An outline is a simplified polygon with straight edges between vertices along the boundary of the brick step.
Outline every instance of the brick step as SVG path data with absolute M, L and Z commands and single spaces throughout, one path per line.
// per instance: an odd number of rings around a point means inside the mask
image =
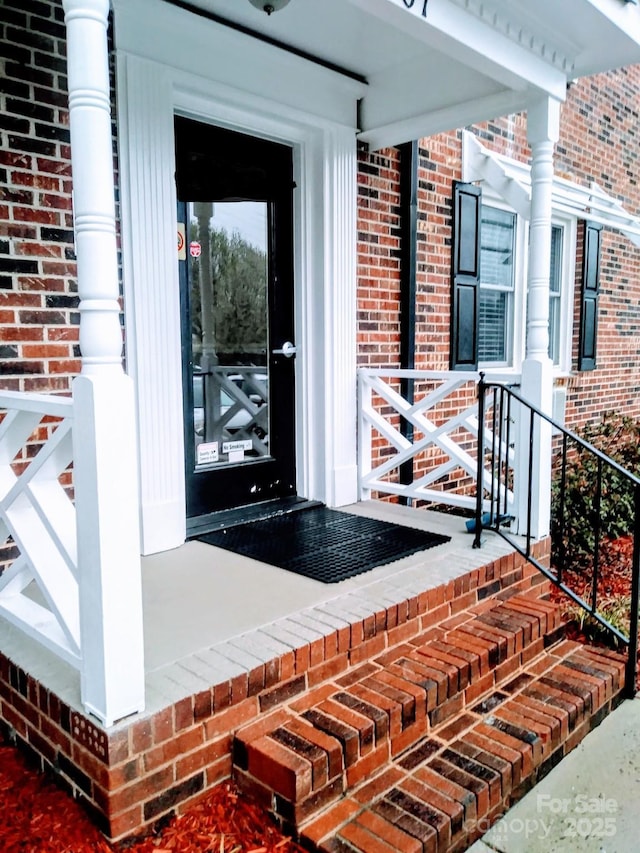
M 349 791 L 347 795 L 301 827 L 300 834 L 304 847 L 323 853 L 449 853 L 466 850 L 500 816 L 563 758 L 620 701 L 624 680 L 625 658 L 615 653 L 564 641 L 543 652 L 517 675 L 475 705 L 434 729 L 416 746 L 393 758 L 375 777 Z
M 280 820 L 297 831 L 320 812 L 386 768 L 400 756 L 427 757 L 432 749 L 431 734 L 468 708 L 477 715 L 477 703 L 542 654 L 563 632 L 558 606 L 546 601 L 516 593 L 504 600 L 483 601 L 412 640 L 398 645 L 336 680 L 322 685 L 237 732 L 234 742 L 234 776 L 240 788 L 258 800 Z

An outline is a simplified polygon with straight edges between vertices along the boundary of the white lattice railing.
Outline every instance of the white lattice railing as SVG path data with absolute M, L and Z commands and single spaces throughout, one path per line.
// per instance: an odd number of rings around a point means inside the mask
M 478 474 L 478 438 L 477 373 L 387 369 L 360 369 L 358 378 L 359 396 L 359 482 L 361 499 L 366 499 L 373 492 L 475 510 L 476 481 Z M 487 412 L 486 448 L 504 441 L 496 427 L 495 435 L 491 428 L 492 412 Z M 482 484 L 485 494 L 491 494 L 498 484 L 489 468 L 485 467 Z M 401 380 L 411 380 L 413 384 L 413 400 L 408 400 L 401 393 Z M 512 447 L 502 447 L 502 457 L 513 466 L 514 456 Z M 507 490 L 506 501 L 510 513 L 514 503 L 513 491 Z M 411 477 L 401 477 L 401 467 L 411 469 Z M 412 430 L 413 435 L 409 438 L 402 422 Z
M 20 554 L 0 577 L 0 615 L 46 646 L 75 667 L 80 668 L 80 627 L 75 508 L 61 481 L 61 475 L 70 467 L 73 457 L 72 439 L 73 403 L 71 398 L 13 392 L 0 392 L 0 406 L 6 413 L 0 425 L 0 545 L 12 537 Z M 32 436 L 39 430 L 48 435 L 32 458 L 26 450 Z
M 242 365 L 223 366 L 217 365 L 208 370 L 194 373 L 194 411 L 196 422 L 196 445 L 201 442 L 251 440 L 251 454 L 257 457 L 269 455 L 269 440 L 268 378 L 265 367 Z

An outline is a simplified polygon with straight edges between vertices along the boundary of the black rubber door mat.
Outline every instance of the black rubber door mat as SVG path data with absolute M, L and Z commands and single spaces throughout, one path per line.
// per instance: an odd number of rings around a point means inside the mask
M 330 509 L 321 506 L 264 519 L 201 535 L 197 538 L 201 541 L 325 583 L 335 583 L 448 541 L 450 537 Z

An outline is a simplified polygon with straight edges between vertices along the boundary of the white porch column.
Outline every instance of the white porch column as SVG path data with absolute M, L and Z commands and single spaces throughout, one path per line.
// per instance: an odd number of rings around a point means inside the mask
M 108 0 L 63 0 L 67 37 L 69 100 L 80 321 L 81 374 L 73 383 L 74 415 L 74 480 L 78 533 L 78 558 L 82 665 L 81 686 L 83 706 L 106 724 L 144 708 L 143 642 L 135 424 L 132 382 L 123 372 L 116 239 L 107 36 Z
M 549 311 L 551 244 L 553 166 L 554 145 L 559 136 L 560 102 L 549 97 L 543 97 L 528 108 L 528 140 L 532 151 L 531 174 L 531 212 L 529 242 L 528 286 L 526 340 L 526 354 L 522 369 L 522 396 L 544 413 L 551 414 L 553 385 L 552 362 L 549 356 Z M 536 539 L 549 534 L 551 470 L 551 428 L 545 421 L 536 432 L 531 450 L 533 454 L 530 534 Z M 529 419 L 525 416 L 521 425 L 520 486 L 526 485 L 529 456 Z M 525 488 L 518 488 L 519 531 L 525 534 L 527 527 L 527 496 Z

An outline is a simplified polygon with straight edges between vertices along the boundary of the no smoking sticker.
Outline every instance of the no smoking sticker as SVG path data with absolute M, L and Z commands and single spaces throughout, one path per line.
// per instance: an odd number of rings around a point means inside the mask
M 178 260 L 186 260 L 186 242 L 185 223 L 178 223 L 177 230 L 177 238 Z

